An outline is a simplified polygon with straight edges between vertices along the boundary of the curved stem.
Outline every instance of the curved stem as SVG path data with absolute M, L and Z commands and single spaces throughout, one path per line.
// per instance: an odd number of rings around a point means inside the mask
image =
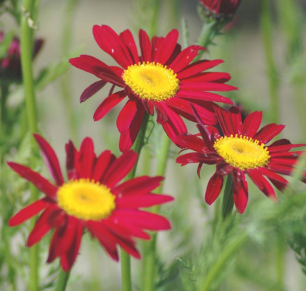
M 138 158 L 136 163 L 133 169 L 129 174 L 127 177 L 127 180 L 134 178 L 136 173 L 136 170 L 140 154 L 143 146 L 144 146 L 145 142 L 145 138 L 146 130 L 149 119 L 149 116 L 146 112 L 141 126 L 141 127 L 134 145 L 133 148 L 136 153 L 138 153 Z M 132 289 L 131 284 L 132 286 L 131 276 L 130 257 L 122 248 L 121 251 L 121 261 L 122 283 L 122 291 L 131 291 Z
M 227 262 L 241 247 L 246 241 L 247 239 L 247 235 L 246 233 L 242 233 L 242 234 L 224 249 L 224 250 L 220 255 L 217 260 L 212 266 L 209 271 L 205 279 L 205 281 L 201 288 L 200 287 L 199 291 L 206 291 L 210 290 L 211 285 L 216 279 L 219 275 L 221 271 L 221 270 Z
M 28 123 L 28 127 L 31 133 L 37 132 L 37 115 L 35 95 L 33 72 L 32 65 L 33 43 L 33 30 L 29 25 L 29 21 L 33 16 L 33 12 L 35 8 L 35 0 L 23 0 L 23 11 L 21 19 L 21 36 L 20 40 L 21 52 L 21 60 L 23 81 L 24 85 L 27 117 Z M 39 260 L 38 255 L 39 253 L 38 244 L 37 244 L 31 248 L 30 255 L 30 291 L 38 291 L 39 287 L 39 277 L 38 272 Z M 31 201 L 37 200 L 38 196 L 36 189 L 33 187 L 31 187 Z M 33 226 L 35 222 L 33 218 L 31 221 L 31 226 Z
M 58 279 L 54 291 L 64 291 L 66 288 L 67 283 L 70 275 L 70 271 L 66 272 L 65 272 L 61 267 L 58 275 Z
M 144 277 L 144 291 L 155 291 L 155 284 L 156 262 L 156 249 L 157 233 L 153 233 L 150 241 L 145 244 L 144 249 L 143 267 Z M 167 135 L 163 132 L 164 136 L 162 142 L 161 149 L 157 157 L 158 161 L 157 171 L 156 172 L 156 176 L 164 176 L 166 171 L 167 162 L 168 160 L 171 143 L 171 141 Z M 160 206 L 152 207 L 152 213 L 159 213 Z M 157 193 L 161 193 L 163 187 L 163 183 L 154 191 Z

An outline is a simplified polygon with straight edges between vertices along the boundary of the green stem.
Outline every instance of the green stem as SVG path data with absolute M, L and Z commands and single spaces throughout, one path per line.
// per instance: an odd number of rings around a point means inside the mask
M 286 240 L 284 237 L 283 233 L 279 232 L 277 235 L 276 255 L 276 264 L 275 262 L 276 270 L 276 282 L 281 286 L 282 286 L 284 290 L 284 278 L 285 274 L 286 258 L 287 245 Z
M 206 291 L 210 290 L 211 285 L 217 278 L 228 261 L 241 247 L 246 241 L 247 239 L 247 234 L 245 233 L 241 233 L 233 242 L 229 244 L 219 256 L 215 263 L 213 264 L 208 273 L 205 279 L 205 281 L 201 288 L 200 287 L 199 291 Z
M 260 0 L 261 11 L 260 15 L 261 31 L 263 38 L 264 47 L 265 55 L 267 66 L 267 72 L 269 83 L 270 107 L 270 113 L 271 121 L 278 124 L 279 122 L 279 103 L 278 92 L 279 86 L 278 73 L 276 65 L 274 59 L 273 45 L 272 24 L 270 5 L 271 1 L 264 0 Z
M 149 36 L 152 37 L 155 35 L 157 35 L 159 22 L 159 12 L 160 8 L 161 0 L 153 0 L 151 4 L 150 8 L 152 12 L 152 16 L 150 22 L 150 24 L 148 32 Z
M 143 265 L 144 279 L 144 291 L 154 291 L 155 289 L 156 260 L 156 249 L 157 233 L 153 233 L 150 241 L 145 244 L 144 251 Z M 157 167 L 156 176 L 164 176 L 166 171 L 167 164 L 171 143 L 171 141 L 167 135 L 164 133 L 160 151 L 157 158 L 158 159 L 158 163 Z M 152 213 L 159 213 L 160 209 L 160 206 L 152 207 Z M 156 189 L 155 193 L 162 193 L 163 184 L 162 184 Z
M 1 145 L 4 144 L 4 141 L 6 137 L 6 130 L 7 132 L 6 123 L 6 102 L 9 90 L 8 86 L 2 83 L 1 85 L 0 83 L 1 88 L 0 97 L 0 137 Z M 5 154 L 2 148 L 0 150 L 1 151 L 0 156 L 0 163 L 2 164 L 4 160 L 4 154 Z
M 70 271 L 66 272 L 61 268 L 60 269 L 57 281 L 56 286 L 54 290 L 55 291 L 64 291 L 66 288 L 67 283 L 70 275 Z
M 60 80 L 60 86 L 62 97 L 66 111 L 67 124 L 69 124 L 69 128 L 73 139 L 77 139 L 77 129 L 76 125 L 77 121 L 77 118 L 75 110 L 70 110 L 73 105 L 73 98 L 71 90 L 71 74 L 69 68 L 68 71 L 64 74 Z M 68 53 L 69 53 L 72 41 L 72 32 L 71 28 L 72 28 L 73 19 L 77 5 L 79 0 L 68 0 L 66 4 L 63 23 L 62 28 L 63 26 L 62 41 L 62 53 L 63 57 L 67 57 Z
M 208 47 L 212 42 L 215 37 L 219 32 L 221 28 L 220 27 L 220 23 L 217 22 L 219 21 L 213 20 L 209 23 L 205 23 L 204 22 L 203 27 L 198 40 L 198 45 L 203 46 L 207 49 Z M 198 56 L 194 59 L 194 63 L 195 62 L 201 59 L 201 57 L 204 52 L 205 51 L 199 51 Z
M 143 121 L 141 127 L 134 145 L 133 148 L 136 153 L 138 153 L 138 158 L 136 163 L 133 169 L 129 174 L 127 177 L 127 181 L 135 177 L 137 165 L 138 163 L 140 154 L 143 146 L 144 146 L 145 142 L 145 138 L 146 130 L 149 119 L 149 116 L 146 112 Z M 127 254 L 122 248 L 121 251 L 121 261 L 122 283 L 122 291 L 131 291 L 132 289 L 131 273 L 130 258 L 129 254 Z
M 233 197 L 233 179 L 231 174 L 227 175 L 226 185 L 225 185 L 222 203 L 222 219 L 225 220 L 232 212 L 234 204 Z
M 32 29 L 29 25 L 29 20 L 32 16 L 35 9 L 35 0 L 23 0 L 23 6 L 24 10 L 22 14 L 21 21 L 21 36 L 20 40 L 21 52 L 21 59 L 22 71 L 24 87 L 24 92 L 26 104 L 26 109 L 29 129 L 31 133 L 37 132 L 37 115 L 35 95 L 33 72 L 32 65 L 33 43 L 33 33 Z M 38 255 L 39 253 L 38 244 L 37 244 L 31 248 L 30 255 L 30 291 L 38 291 L 39 287 L 39 279 L 38 272 L 39 260 Z M 31 201 L 37 200 L 38 194 L 34 187 L 31 187 Z M 34 221 L 32 218 L 31 224 L 34 225 Z

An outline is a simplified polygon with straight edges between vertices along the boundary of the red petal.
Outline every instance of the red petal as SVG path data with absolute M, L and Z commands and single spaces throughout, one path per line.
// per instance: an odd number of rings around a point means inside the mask
M 257 187 L 267 196 L 273 199 L 273 200 L 277 200 L 274 189 L 273 188 L 269 182 L 262 176 L 260 175 L 256 169 L 254 170 L 248 170 L 248 174 L 249 176 Z
M 186 82 L 180 84 L 180 89 L 183 90 L 188 91 L 186 90 L 195 91 L 227 91 L 236 90 L 239 88 L 230 85 L 221 83 L 213 82 L 200 82 L 202 83 L 196 82 Z
M 257 170 L 260 174 L 265 176 L 269 178 L 269 179 L 274 185 L 278 190 L 283 191 L 284 187 L 285 189 L 288 184 L 288 182 L 286 179 L 270 170 L 265 168 L 258 168 Z
M 120 137 L 119 144 L 119 148 L 121 152 L 124 152 L 130 149 L 135 141 L 141 127 L 145 112 L 144 106 L 137 104 L 138 108 L 137 109 L 137 113 L 134 117 L 134 118 L 129 127 L 129 129 L 126 134 L 121 134 Z
M 190 82 L 213 82 L 224 83 L 230 80 L 231 78 L 230 74 L 226 73 L 214 72 L 206 72 L 204 73 L 199 73 L 195 75 L 185 79 L 181 80 L 180 84 L 184 84 Z
M 116 72 L 104 63 L 97 59 L 91 56 L 87 55 L 82 55 L 79 57 L 68 60 L 74 66 L 80 69 L 90 73 L 107 82 L 113 83 L 114 84 L 120 87 L 124 87 L 125 85 L 121 78 L 119 77 L 122 75 L 117 75 Z
M 262 118 L 262 112 L 260 111 L 255 111 L 248 115 L 243 122 L 243 135 L 249 136 L 249 137 L 253 138 L 255 134 L 256 134 L 260 126 Z
M 155 56 L 154 61 L 156 61 L 162 64 L 165 64 L 168 60 L 172 54 L 176 46 L 179 34 L 177 30 L 176 29 L 172 29 L 164 39 L 162 44 L 162 48 L 164 49 L 158 51 Z
M 41 199 L 34 202 L 21 210 L 10 219 L 8 224 L 12 227 L 20 224 L 37 214 L 49 205 L 49 201 L 48 203 L 45 199 Z
M 41 215 L 37 221 L 35 225 L 28 238 L 27 242 L 27 246 L 30 247 L 39 241 L 50 231 L 52 227 L 48 222 L 51 215 L 54 211 L 57 208 L 51 207 L 49 207 L 45 209 L 45 210 Z
M 223 176 L 219 175 L 215 173 L 210 179 L 208 183 L 205 195 L 205 199 L 206 203 L 210 205 L 216 200 L 220 193 L 223 185 Z
M 60 167 L 57 157 L 54 151 L 47 141 L 44 138 L 37 134 L 33 134 L 33 135 L 37 142 L 40 148 L 43 158 L 48 169 L 50 173 L 54 179 L 57 185 L 60 186 L 64 183 L 64 181 Z
M 144 30 L 140 29 L 139 32 L 139 41 L 141 50 L 142 58 L 141 62 L 147 62 L 147 61 L 151 62 L 151 43 L 149 38 L 147 34 Z
M 92 84 L 85 89 L 82 94 L 80 98 L 80 102 L 84 102 L 85 101 L 91 97 L 97 92 L 104 87 L 107 82 L 102 80 L 101 80 Z
M 113 189 L 114 192 L 119 193 L 123 193 L 124 196 L 129 195 L 141 195 L 145 193 L 149 193 L 150 192 L 159 186 L 162 180 L 164 180 L 164 177 L 159 176 L 155 177 L 142 176 L 140 177 L 134 178 L 125 182 Z
M 113 217 L 113 221 L 118 223 L 118 225 L 122 226 L 125 230 L 129 232 L 131 236 L 132 236 L 146 240 L 150 239 L 150 235 L 143 231 L 138 227 L 134 225 L 129 223 L 125 220 L 120 219 L 120 221 L 117 217 Z
M 217 162 L 216 169 L 216 174 L 223 176 L 225 176 L 229 174 L 233 171 L 233 166 L 232 166 L 227 163 L 223 161 L 218 163 Z
M 275 142 L 269 146 L 268 145 L 268 149 L 271 155 L 273 154 L 271 153 L 282 153 L 288 151 L 293 148 L 299 147 L 303 147 L 306 146 L 306 144 L 289 144 L 279 145 L 275 145 L 276 142 Z
M 73 265 L 75 261 L 79 251 L 81 243 L 81 241 L 83 233 L 83 227 L 82 222 L 72 217 L 69 218 L 71 219 L 75 219 L 75 227 L 76 228 L 68 230 L 72 232 L 71 234 L 73 237 L 72 243 L 70 244 L 69 248 L 63 256 L 61 256 L 61 265 L 64 271 L 69 271 Z
M 248 199 L 248 187 L 246 179 L 243 171 L 239 170 L 233 172 L 233 180 L 234 184 L 233 189 L 233 196 L 235 205 L 237 209 L 238 213 L 242 214 L 244 211 L 247 205 Z
M 98 158 L 97 159 L 93 169 L 92 176 L 91 178 L 95 180 L 96 181 L 101 181 L 102 178 L 105 173 L 105 172 L 116 159 L 116 157 L 111 153 L 112 152 L 108 150 L 103 152 L 102 152 Z
M 110 256 L 110 257 L 116 261 L 120 260 L 119 259 L 118 253 L 116 247 L 116 242 L 109 236 L 109 232 L 105 229 L 104 225 L 101 222 L 89 221 L 86 224 L 89 230 L 93 236 L 97 238 L 106 251 Z
M 181 164 L 181 166 L 183 166 L 190 163 L 196 163 L 215 164 L 220 160 L 220 158 L 217 154 L 212 152 L 209 152 L 204 154 L 198 153 L 190 153 L 179 156 L 176 160 L 176 162 Z
M 96 110 L 93 117 L 95 121 L 97 121 L 101 119 L 115 106 L 127 96 L 126 92 L 123 90 L 124 91 L 120 91 L 108 96 L 108 97 L 103 100 L 103 101 Z
M 144 211 L 136 210 L 120 209 L 116 209 L 113 213 L 116 217 L 124 219 L 130 223 L 144 229 L 153 230 L 157 231 L 158 230 L 167 230 L 171 228 L 171 226 L 168 220 L 162 216 Z
M 266 144 L 284 129 L 285 125 L 277 125 L 273 123 L 265 126 L 254 136 L 254 139 L 258 140 L 263 143 Z
M 138 156 L 138 154 L 131 150 L 123 153 L 118 159 L 114 161 L 107 171 L 104 178 L 102 182 L 110 188 L 114 186 L 126 176 L 133 168 L 137 160 Z
M 136 195 L 131 195 L 127 196 L 125 195 L 119 198 L 117 198 L 116 202 L 116 206 L 119 208 L 129 208 L 133 209 L 134 208 L 138 208 L 151 207 L 151 206 L 163 204 L 174 200 L 174 198 L 170 196 L 158 194 L 144 194 L 140 195 L 134 194 Z
M 129 66 L 133 64 L 133 61 L 130 55 L 128 50 L 125 45 L 121 39 L 113 29 L 106 25 L 102 25 L 102 26 L 95 25 L 93 28 L 93 34 L 96 41 L 100 48 L 114 58 L 119 65 L 126 69 Z
M 65 145 L 66 153 L 66 166 L 68 178 L 69 180 L 78 178 L 78 174 L 76 170 L 76 162 L 78 158 L 78 153 L 72 141 L 68 141 L 70 142 Z
M 179 90 L 176 95 L 176 97 L 179 97 L 187 99 L 203 100 L 206 101 L 219 102 L 232 105 L 234 103 L 230 99 L 225 97 L 218 94 L 207 92 L 199 92 Z
M 126 134 L 137 112 L 137 103 L 134 101 L 128 100 L 128 101 L 124 107 L 123 107 L 118 116 L 116 124 L 118 129 L 121 134 Z
M 194 135 L 181 135 L 183 136 L 179 136 L 174 139 L 175 144 L 181 148 L 186 148 L 195 151 L 199 153 L 203 153 L 209 151 L 208 147 L 206 145 L 203 140 Z
M 176 58 L 169 66 L 169 68 L 174 69 L 172 70 L 176 73 L 180 71 L 184 68 L 198 55 L 198 51 L 201 50 L 206 50 L 204 47 L 196 45 L 193 45 L 188 47 L 182 51 L 180 53 Z
M 177 78 L 181 80 L 181 79 L 189 77 L 206 70 L 216 66 L 223 62 L 223 60 L 214 60 L 210 61 L 206 60 L 203 60 L 196 62 L 188 66 L 183 70 L 177 74 Z
M 33 184 L 36 188 L 44 193 L 48 196 L 51 197 L 55 197 L 58 188 L 52 184 L 38 173 L 25 166 L 12 162 L 8 162 L 7 164 L 17 173 L 22 177 L 24 178 Z
M 131 32 L 129 31 L 131 30 L 126 30 L 121 33 L 120 32 L 120 36 L 125 45 L 129 51 L 131 55 L 132 59 L 133 57 L 133 62 L 136 64 L 138 64 L 140 60 L 139 60 L 137 47 L 135 41 Z
M 83 141 L 80 148 L 79 156 L 77 162 L 77 168 L 79 175 L 79 177 L 84 178 L 91 178 L 91 175 L 95 158 L 94 147 L 92 139 L 87 137 Z

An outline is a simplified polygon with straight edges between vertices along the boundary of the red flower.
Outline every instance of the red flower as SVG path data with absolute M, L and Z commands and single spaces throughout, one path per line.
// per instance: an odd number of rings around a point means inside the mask
M 208 9 L 215 14 L 231 15 L 236 13 L 236 12 L 241 1 L 242 0 L 199 0 L 200 3 Z
M 258 188 L 267 196 L 273 199 L 277 199 L 271 183 L 281 192 L 288 185 L 288 181 L 278 174 L 290 175 L 299 157 L 304 152 L 300 151 L 289 152 L 290 149 L 298 147 L 305 146 L 306 144 L 291 144 L 289 140 L 283 139 L 276 141 L 269 145 L 265 145 L 284 129 L 285 125 L 268 124 L 258 131 L 262 117 L 262 112 L 257 111 L 249 114 L 242 123 L 241 114 L 237 107 L 231 107 L 228 112 L 219 107 L 215 106 L 218 122 L 221 129 L 221 136 L 215 127 L 204 125 L 200 118 L 196 115 L 199 129 L 202 139 L 195 135 L 189 135 L 177 137 L 176 142 L 181 148 L 188 149 L 195 151 L 178 157 L 176 161 L 183 166 L 189 163 L 199 163 L 198 170 L 199 177 L 202 164 L 216 164 L 216 172 L 209 180 L 205 195 L 205 200 L 208 204 L 212 204 L 219 195 L 223 185 L 224 176 L 231 174 L 234 182 L 233 189 L 233 194 L 234 202 L 239 213 L 243 213 L 246 207 L 248 199 L 248 187 L 245 175 L 246 173 Z M 306 177 L 302 180 L 306 184 Z
M 0 76 L 3 78 L 16 81 L 21 81 L 21 77 L 22 75 L 21 71 L 20 48 L 20 43 L 19 38 L 15 37 L 13 37 L 13 39 L 6 54 L 4 58 L 0 59 Z M 41 48 L 42 48 L 44 41 L 43 39 L 36 39 L 34 43 L 33 54 L 33 59 L 37 55 Z M 4 35 L 3 31 L 0 31 L 0 44 L 4 39 Z
M 125 251 L 135 257 L 140 259 L 140 255 L 135 246 L 134 237 L 145 239 L 151 238 L 144 230 L 163 230 L 170 229 L 170 224 L 168 220 L 161 216 L 138 209 L 160 204 L 173 200 L 171 196 L 151 194 L 164 178 L 143 176 L 135 178 L 120 184 L 119 183 L 133 168 L 137 159 L 137 154 L 129 150 L 117 158 L 109 151 L 105 151 L 96 157 L 92 140 L 88 138 L 84 139 L 78 152 L 71 141 L 66 146 L 67 161 L 66 166 L 69 181 L 65 183 L 62 174 L 56 154 L 48 143 L 40 136 L 35 133 L 34 137 L 39 145 L 46 164 L 54 180 L 56 185 L 51 183 L 39 174 L 22 165 L 11 162 L 7 164 L 18 174 L 32 183 L 47 196 L 36 201 L 23 209 L 10 219 L 9 226 L 15 226 L 43 211 L 28 238 L 27 246 L 31 246 L 41 240 L 51 229 L 55 229 L 50 246 L 47 262 L 52 262 L 56 257 L 60 257 L 62 267 L 66 272 L 71 268 L 79 251 L 82 236 L 85 229 L 89 231 L 93 237 L 97 238 L 106 251 L 114 260 L 118 260 L 117 245 L 121 246 Z
M 215 124 L 216 120 L 213 110 L 211 101 L 232 104 L 232 101 L 224 97 L 207 91 L 227 91 L 237 89 L 224 83 L 230 79 L 230 75 L 226 73 L 208 72 L 203 72 L 223 62 L 222 60 L 203 60 L 190 64 L 197 55 L 199 50 L 204 50 L 204 47 L 193 45 L 181 51 L 181 46 L 177 44 L 178 30 L 173 30 L 165 37 L 153 37 L 151 41 L 144 30 L 139 30 L 139 38 L 141 55 L 139 55 L 135 41 L 130 31 L 126 30 L 118 35 L 109 27 L 105 25 L 100 26 L 95 25 L 92 30 L 96 41 L 102 50 L 111 55 L 121 67 L 107 65 L 101 61 L 91 56 L 85 55 L 69 60 L 72 65 L 87 72 L 91 73 L 101 79 L 91 85 L 82 93 L 80 101 L 82 102 L 88 99 L 108 83 L 113 84 L 109 95 L 99 106 L 94 114 L 94 121 L 100 120 L 116 105 L 127 97 L 127 102 L 121 111 L 117 119 L 117 127 L 121 134 L 119 146 L 121 151 L 128 150 L 134 142 L 140 129 L 145 112 L 153 116 L 155 109 L 157 116 L 157 122 L 161 124 L 170 138 L 187 132 L 185 125 L 180 115 L 195 122 L 190 105 L 190 101 L 195 106 L 200 116 L 208 124 Z M 120 91 L 113 93 L 115 86 L 120 87 Z

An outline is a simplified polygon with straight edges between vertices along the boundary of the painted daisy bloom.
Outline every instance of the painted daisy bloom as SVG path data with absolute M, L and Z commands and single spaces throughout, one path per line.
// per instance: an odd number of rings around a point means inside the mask
M 218 122 L 221 129 L 220 133 L 214 126 L 205 126 L 195 111 L 195 115 L 198 122 L 197 126 L 200 132 L 201 138 L 196 135 L 188 135 L 177 137 L 176 143 L 182 148 L 192 150 L 195 152 L 185 154 L 178 157 L 176 161 L 183 166 L 190 163 L 199 163 L 198 170 L 199 177 L 202 164 L 216 164 L 216 171 L 209 181 L 205 195 L 205 200 L 208 204 L 212 204 L 219 195 L 223 185 L 224 177 L 230 174 L 233 179 L 233 196 L 235 205 L 239 213 L 243 213 L 247 205 L 248 199 L 248 186 L 245 175 L 248 175 L 253 182 L 266 196 L 276 200 L 276 195 L 271 183 L 279 190 L 283 191 L 289 182 L 279 174 L 286 175 L 290 175 L 299 157 L 304 151 L 289 151 L 293 148 L 306 146 L 306 144 L 291 144 L 289 140 L 283 139 L 276 141 L 269 145 L 266 144 L 284 129 L 285 125 L 268 124 L 258 131 L 262 118 L 262 112 L 257 111 L 249 114 L 242 123 L 241 113 L 237 107 L 231 107 L 228 112 L 218 106 L 215 106 Z M 306 177 L 302 181 L 306 183 Z
M 109 66 L 94 57 L 86 55 L 70 59 L 70 63 L 76 67 L 92 74 L 101 79 L 88 87 L 82 94 L 80 100 L 82 102 L 88 99 L 108 83 L 112 84 L 109 96 L 105 98 L 94 113 L 94 121 L 101 120 L 112 108 L 125 99 L 126 103 L 117 118 L 117 125 L 120 135 L 119 147 L 121 151 L 128 150 L 134 143 L 146 112 L 153 117 L 155 111 L 157 115 L 157 122 L 161 124 L 167 134 L 171 139 L 176 135 L 186 133 L 186 127 L 181 116 L 195 122 L 190 105 L 190 101 L 194 105 L 202 119 L 208 124 L 215 124 L 216 120 L 211 101 L 232 104 L 232 100 L 208 91 L 226 91 L 238 89 L 224 83 L 231 79 L 228 73 L 210 72 L 205 71 L 223 62 L 222 60 L 203 60 L 190 64 L 197 55 L 199 50 L 205 50 L 204 47 L 193 45 L 183 50 L 177 42 L 179 34 L 177 30 L 173 30 L 165 37 L 154 37 L 150 40 L 145 30 L 139 30 L 139 42 L 141 54 L 139 55 L 135 41 L 130 31 L 126 30 L 119 35 L 107 25 L 94 25 L 93 30 L 94 38 L 101 49 L 111 56 L 120 66 Z M 115 86 L 119 87 L 119 91 L 114 90 Z
M 121 246 L 125 251 L 135 257 L 140 259 L 140 255 L 135 246 L 134 237 L 144 239 L 151 238 L 144 230 L 165 230 L 170 229 L 170 222 L 164 217 L 138 209 L 160 204 L 173 200 L 171 196 L 151 194 L 151 191 L 158 187 L 164 177 L 151 177 L 145 176 L 134 178 L 120 184 L 119 183 L 133 168 L 137 159 L 137 153 L 128 150 L 117 159 L 109 150 L 102 152 L 97 158 L 94 152 L 93 141 L 85 137 L 78 152 L 71 141 L 66 146 L 67 162 L 66 162 L 68 182 L 64 181 L 57 157 L 50 145 L 40 136 L 36 134 L 34 136 L 40 148 L 47 167 L 56 184 L 51 183 L 39 174 L 27 167 L 10 161 L 8 164 L 13 170 L 36 186 L 38 190 L 44 193 L 45 197 L 36 201 L 23 209 L 10 219 L 9 226 L 17 226 L 37 214 L 42 212 L 28 238 L 27 243 L 28 248 L 41 240 L 50 230 L 54 229 L 49 251 L 47 262 L 52 262 L 56 257 L 60 258 L 62 268 L 67 271 L 71 268 L 75 261 L 80 248 L 81 238 L 86 228 L 92 236 L 98 240 L 112 259 L 118 260 L 117 245 Z
M 235 14 L 237 10 L 239 5 L 242 0 L 199 0 L 199 4 L 200 3 L 209 10 L 215 14 L 222 15 L 231 15 Z

